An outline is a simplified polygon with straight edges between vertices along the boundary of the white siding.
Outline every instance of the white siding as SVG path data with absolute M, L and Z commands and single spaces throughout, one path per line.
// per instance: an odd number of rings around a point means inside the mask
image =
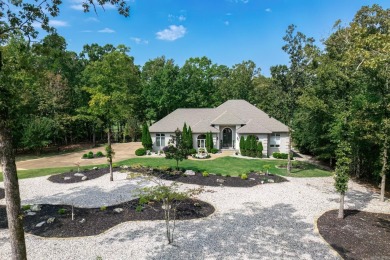
M 272 147 L 268 146 L 268 155 L 271 156 L 274 152 L 287 153 L 288 153 L 289 135 L 288 133 L 280 133 L 280 147 Z M 269 139 L 272 134 L 271 133 L 268 137 L 268 141 Z
M 165 144 L 162 146 L 156 146 L 156 135 L 157 133 L 151 133 L 151 135 L 153 146 L 153 151 L 158 152 L 156 151 L 162 150 L 164 146 L 167 146 L 170 139 L 172 139 L 172 137 L 171 136 L 175 134 L 173 133 L 162 133 L 161 134 L 165 134 Z M 158 133 L 159 134 L 161 133 Z

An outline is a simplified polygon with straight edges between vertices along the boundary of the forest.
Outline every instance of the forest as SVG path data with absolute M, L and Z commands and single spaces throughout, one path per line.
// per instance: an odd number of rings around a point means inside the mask
M 390 125 L 389 83 L 390 73 L 390 10 L 375 5 L 362 7 L 351 21 L 336 21 L 331 34 L 319 44 L 292 25 L 287 28 L 282 48 L 289 58 L 289 63 L 272 66 L 270 78 L 261 74 L 261 69 L 251 60 L 241 62 L 230 67 L 218 64 L 206 57 L 189 57 L 183 66 L 176 65 L 174 60 L 162 56 L 148 61 L 142 66 L 135 65 L 130 48 L 124 45 L 114 46 L 110 44 L 102 46 L 95 44 L 85 45 L 79 54 L 67 49 L 66 39 L 52 31 L 41 41 L 32 43 L 22 33 L 6 38 L 1 46 L 0 110 L 8 110 L 13 139 L 13 146 L 16 151 L 32 151 L 39 153 L 44 147 L 55 147 L 83 142 L 106 142 L 107 129 L 113 132 L 113 141 L 118 142 L 139 141 L 142 124 L 155 122 L 178 108 L 191 108 L 214 107 L 230 99 L 244 99 L 286 124 L 292 129 L 293 146 L 302 152 L 310 154 L 334 166 L 337 158 L 336 153 L 341 146 L 349 146 L 351 162 L 350 172 L 353 176 L 377 180 L 388 173 L 388 160 Z

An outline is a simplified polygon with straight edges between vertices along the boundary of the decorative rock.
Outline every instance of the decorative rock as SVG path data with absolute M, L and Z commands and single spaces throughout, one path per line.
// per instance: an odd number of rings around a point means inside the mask
M 256 179 L 254 178 L 249 178 L 249 180 L 254 181 Z
M 83 219 L 80 220 L 79 223 L 84 223 L 86 221 L 84 217 Z
M 72 178 L 70 177 L 64 177 L 64 180 L 70 180 Z
M 263 181 L 262 179 L 261 184 L 264 184 L 264 180 Z
M 74 176 L 79 177 L 84 177 L 85 175 L 81 173 L 75 173 Z
M 41 206 L 38 204 L 33 204 L 35 205 L 31 205 L 30 209 L 31 211 L 35 211 L 36 212 L 41 210 Z
M 55 217 L 52 217 L 48 219 L 47 222 L 49 224 L 53 223 L 55 219 Z
M 88 179 L 87 175 L 86 177 L 85 175 L 84 178 L 83 176 L 81 180 L 84 181 Z
M 120 213 L 124 210 L 121 208 L 115 208 L 113 211 L 117 213 Z
M 47 222 L 43 221 L 39 223 L 35 226 L 37 227 L 41 227 Z
M 272 179 L 268 179 L 269 184 L 270 183 L 274 183 L 275 181 Z
M 226 181 L 222 179 L 217 179 L 216 182 L 220 183 L 224 183 Z
M 36 215 L 36 212 L 27 212 L 26 216 L 27 215 L 28 216 L 32 216 Z
M 192 170 L 186 170 L 184 173 L 184 175 L 190 176 L 194 176 L 195 174 L 196 173 Z

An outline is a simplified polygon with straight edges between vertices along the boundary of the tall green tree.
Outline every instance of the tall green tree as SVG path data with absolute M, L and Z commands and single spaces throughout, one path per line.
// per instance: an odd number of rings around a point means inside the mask
M 1 79 L 0 88 L 0 155 L 5 188 L 7 215 L 9 225 L 12 259 L 26 259 L 26 248 L 24 239 L 23 222 L 20 217 L 20 198 L 15 160 L 15 156 L 13 152 L 13 146 L 11 128 L 12 121 L 11 112 L 15 105 L 13 97 L 17 96 L 19 88 L 15 88 L 11 82 L 3 80 L 11 70 L 3 67 L 14 65 L 1 61 L 0 64 L 0 75 Z M 26 38 L 37 38 L 38 32 L 34 26 L 34 22 L 41 21 L 41 27 L 47 31 L 55 31 L 49 24 L 49 17 L 55 17 L 59 15 L 61 1 L 53 1 L 42 3 L 15 1 L 8 2 L 0 1 L 0 40 L 2 44 L 18 33 L 22 33 Z M 95 5 L 102 6 L 106 3 L 110 3 L 114 5 L 118 8 L 119 13 L 125 16 L 129 16 L 129 6 L 122 0 L 103 0 L 98 2 L 92 1 L 83 4 L 84 11 L 88 12 L 91 6 L 95 7 Z M 0 57 L 3 56 L 1 50 Z
M 131 109 L 135 106 L 135 97 L 140 91 L 139 72 L 138 68 L 134 65 L 133 58 L 125 54 L 128 49 L 118 48 L 120 49 L 104 55 L 101 60 L 95 61 L 88 64 L 82 74 L 83 75 L 84 89 L 90 96 L 89 107 L 89 112 L 102 120 L 106 126 L 107 132 L 107 145 L 111 150 L 111 144 L 112 126 L 117 123 L 125 119 L 124 111 Z M 112 164 L 110 161 L 110 180 L 113 181 Z

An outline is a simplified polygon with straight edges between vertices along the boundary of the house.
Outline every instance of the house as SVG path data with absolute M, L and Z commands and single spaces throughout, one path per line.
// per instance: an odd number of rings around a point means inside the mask
M 244 100 L 229 100 L 215 108 L 178 109 L 151 125 L 149 129 L 153 143 L 153 150 L 157 151 L 166 146 L 177 128 L 182 130 L 184 123 L 191 127 L 193 135 L 193 147 L 197 149 L 205 146 L 206 133 L 211 131 L 215 148 L 222 149 L 239 150 L 239 144 L 241 136 L 254 135 L 263 145 L 263 156 L 270 156 L 274 152 L 288 153 L 289 132 L 288 127 L 279 121 L 271 117 L 261 110 Z

